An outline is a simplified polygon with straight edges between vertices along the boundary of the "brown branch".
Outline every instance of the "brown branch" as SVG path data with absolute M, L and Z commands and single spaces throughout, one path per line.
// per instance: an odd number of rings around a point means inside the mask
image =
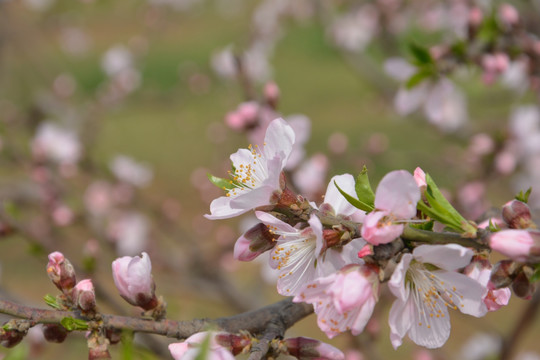
M 281 301 L 256 310 L 232 316 L 215 319 L 196 319 L 189 321 L 164 320 L 158 321 L 115 315 L 101 314 L 102 327 L 133 331 L 135 332 L 156 334 L 177 339 L 184 339 L 198 332 L 213 328 L 233 333 L 245 330 L 253 334 L 263 334 L 269 326 L 279 330 L 276 334 L 281 334 L 297 322 L 313 312 L 312 306 L 305 303 L 293 303 L 291 297 Z M 84 320 L 89 320 L 77 311 L 65 311 L 42 309 L 22 305 L 6 300 L 0 299 L 0 312 L 5 314 L 24 319 L 30 320 L 35 324 L 41 323 L 46 324 L 56 323 L 60 324 L 62 320 L 67 317 Z

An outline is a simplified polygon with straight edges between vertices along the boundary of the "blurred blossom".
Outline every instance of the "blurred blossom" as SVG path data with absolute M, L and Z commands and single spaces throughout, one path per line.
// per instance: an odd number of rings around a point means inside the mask
M 228 79 L 235 79 L 237 76 L 237 67 L 235 57 L 235 55 L 239 56 L 241 60 L 243 68 L 247 75 L 250 79 L 260 83 L 267 81 L 271 76 L 272 71 L 268 59 L 271 54 L 271 49 L 262 44 L 256 43 L 242 53 L 235 54 L 233 51 L 232 45 L 227 46 L 226 48 L 216 53 L 212 56 L 211 63 L 214 70 L 219 76 Z
M 540 354 L 539 354 L 535 352 L 529 351 L 527 352 L 521 352 L 521 353 L 517 355 L 516 360 L 540 360 Z
M 117 74 L 124 70 L 133 67 L 133 57 L 131 53 L 127 47 L 123 45 L 115 45 L 107 50 L 102 57 L 101 64 L 102 68 L 107 75 L 112 76 Z
M 151 168 L 136 161 L 130 157 L 123 155 L 118 155 L 114 157 L 109 166 L 114 175 L 120 180 L 138 187 L 145 187 L 152 181 L 153 175 Z
M 51 122 L 44 122 L 39 125 L 31 144 L 34 155 L 38 157 L 43 156 L 59 164 L 59 165 L 64 164 L 75 165 L 80 159 L 82 151 L 82 147 L 77 134 L 73 131 Z
M 153 5 L 164 6 L 168 6 L 174 10 L 179 11 L 188 11 L 192 9 L 194 7 L 202 3 L 204 1 L 200 0 L 148 0 L 149 3 Z
M 72 27 L 66 27 L 61 29 L 60 37 L 59 41 L 61 47 L 64 52 L 70 55 L 76 56 L 80 56 L 86 54 L 89 50 L 91 45 L 91 41 L 86 32 L 80 28 Z
M 510 151 L 503 150 L 503 151 L 497 154 L 495 158 L 495 168 L 500 174 L 507 175 L 511 174 L 515 169 L 517 165 L 517 159 L 515 154 Z
M 480 156 L 484 156 L 490 154 L 495 148 L 495 144 L 492 138 L 488 134 L 484 133 L 480 133 L 471 137 L 469 145 L 468 151 L 471 155 Z
M 60 205 L 56 207 L 55 207 L 53 211 L 52 212 L 52 218 L 55 224 L 59 226 L 67 226 L 73 221 L 74 217 L 73 211 L 67 206 L 65 205 Z
M 517 24 L 519 21 L 519 14 L 515 7 L 514 6 L 507 3 L 504 3 L 499 6 L 498 12 L 499 20 L 504 24 L 508 26 L 512 26 Z
M 220 344 L 217 338 L 221 334 L 225 334 L 227 333 L 204 332 L 199 332 L 187 338 L 185 341 L 177 343 L 173 343 L 169 345 L 169 350 L 174 360 L 198 360 L 201 356 L 201 345 L 205 342 L 208 337 L 210 338 L 208 352 L 205 356 L 205 359 L 212 360 L 235 360 L 235 358 L 228 348 Z
M 459 188 L 458 193 L 458 199 L 467 217 L 474 219 L 478 218 L 487 210 L 488 204 L 485 199 L 485 194 L 486 190 L 484 182 L 479 181 L 474 181 L 465 184 Z
M 84 202 L 87 210 L 92 214 L 96 216 L 102 216 L 108 213 L 111 209 L 113 205 L 112 192 L 112 186 L 107 182 L 98 180 L 90 184 L 86 190 L 84 196 Z
M 292 177 L 295 186 L 303 196 L 314 201 L 317 195 L 323 194 L 326 185 L 326 181 L 329 165 L 329 160 L 324 154 L 318 153 L 313 156 L 302 163 L 294 173 Z
M 375 155 L 383 153 L 388 149 L 389 144 L 389 140 L 387 135 L 383 133 L 375 133 L 370 135 L 367 141 L 367 151 L 371 154 Z
M 348 136 L 340 132 L 334 132 L 329 136 L 328 141 L 328 149 L 334 154 L 338 155 L 343 154 L 347 150 L 348 144 Z
M 369 43 L 378 30 L 379 15 L 376 7 L 368 4 L 361 7 L 354 11 L 341 16 L 335 19 L 331 26 L 330 33 L 336 45 L 350 52 L 361 52 Z
M 462 346 L 461 352 L 457 359 L 464 360 L 483 360 L 487 358 L 493 357 L 499 354 L 502 343 L 501 338 L 493 334 L 481 333 L 477 333 L 469 337 L 467 342 Z
M 26 6 L 28 9 L 38 11 L 44 11 L 48 9 L 53 5 L 55 0 L 24 0 L 23 2 Z
M 147 218 L 142 214 L 134 212 L 130 212 L 126 213 L 123 213 L 113 219 L 108 229 L 108 233 L 116 245 L 117 254 L 132 256 L 140 253 L 146 250 L 149 238 L 150 226 Z
M 75 91 L 77 87 L 76 81 L 72 75 L 64 73 L 56 77 L 53 83 L 53 89 L 56 94 L 61 97 L 66 98 L 72 96 Z
M 350 349 L 352 350 L 346 350 L 344 354 L 345 356 L 345 360 L 365 360 L 365 358 L 363 354 L 359 351 Z
M 433 360 L 434 358 L 433 354 L 429 351 L 425 349 L 417 349 L 413 354 L 413 360 Z
M 519 93 L 523 93 L 525 91 L 529 88 L 529 78 L 527 73 L 528 61 L 525 59 L 518 60 L 510 62 L 508 66 L 501 76 L 501 81 L 504 85 L 513 90 Z

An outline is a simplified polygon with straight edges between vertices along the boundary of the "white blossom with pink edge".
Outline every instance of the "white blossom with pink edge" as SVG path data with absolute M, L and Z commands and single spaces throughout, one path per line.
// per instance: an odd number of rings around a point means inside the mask
M 262 148 L 256 147 L 248 149 L 240 149 L 230 157 L 235 171 L 230 173 L 235 186 L 227 191 L 227 195 L 211 201 L 210 210 L 211 214 L 204 216 L 209 219 L 223 219 L 238 216 L 252 209 L 273 203 L 272 197 L 281 192 L 280 181 L 280 175 L 290 155 L 295 139 L 294 131 L 283 119 L 279 118 L 272 121 L 267 130 Z
M 365 265 L 350 265 L 328 276 L 316 279 L 313 283 L 307 285 L 292 301 L 297 302 L 304 302 L 313 304 L 320 329 L 325 332 L 328 337 L 332 338 L 342 332 L 350 330 L 353 335 L 357 335 L 362 332 L 371 317 L 373 310 L 378 299 L 379 281 L 377 273 Z
M 193 335 L 186 339 L 185 341 L 177 343 L 173 343 L 168 346 L 172 356 L 176 360 L 194 360 L 200 357 L 201 345 L 210 336 L 209 350 L 206 356 L 205 360 L 234 360 L 235 358 L 231 352 L 225 347 L 221 345 L 216 341 L 216 336 L 220 333 L 201 332 Z
M 408 172 L 404 170 L 400 170 L 390 172 L 382 179 L 377 188 L 375 195 L 375 200 L 374 204 L 376 210 L 370 213 L 365 217 L 361 232 L 362 237 L 368 242 L 374 245 L 384 244 L 392 241 L 402 234 L 404 227 L 403 222 L 412 219 L 416 214 L 416 206 L 421 197 L 419 189 L 414 177 Z
M 448 308 L 459 310 L 463 313 L 479 317 L 484 316 L 487 312 L 486 306 L 483 302 L 487 289 L 476 281 L 456 271 L 470 263 L 473 254 L 471 250 L 455 244 L 446 245 L 422 245 L 415 248 L 412 254 L 404 254 L 396 268 L 388 284 L 391 291 L 396 297 L 389 314 L 390 338 L 393 346 L 396 350 L 402 343 L 403 337 L 408 333 L 410 339 L 418 345 L 428 348 L 437 348 L 442 346 L 448 338 L 450 333 L 450 324 Z
M 270 266 L 279 271 L 277 290 L 279 294 L 286 296 L 296 295 L 303 287 L 307 283 L 313 282 L 316 278 L 328 275 L 338 270 L 348 263 L 353 262 L 357 252 L 365 243 L 359 239 L 339 249 L 331 248 L 325 249 L 325 242 L 323 238 L 323 227 L 318 217 L 312 215 L 308 221 L 309 227 L 299 230 L 267 213 L 256 211 L 256 217 L 269 227 L 271 233 L 279 236 L 276 245 L 270 253 Z M 360 261 L 356 256 L 356 262 Z
M 137 256 L 134 257 L 126 256 L 114 260 L 112 264 L 112 273 L 115 284 L 121 296 L 129 303 L 135 306 L 141 306 L 147 310 L 152 308 L 156 301 L 155 294 L 155 284 L 151 273 L 152 269 L 150 258 L 147 253 L 143 252 L 141 257 Z
M 339 191 L 336 185 L 347 194 L 355 194 L 355 180 L 353 176 L 349 174 L 343 174 L 332 177 L 328 185 L 327 190 L 324 196 L 324 202 L 320 207 L 321 212 L 330 210 L 338 217 L 358 222 L 362 222 L 366 215 L 364 211 L 360 210 L 349 203 Z
M 490 235 L 489 244 L 492 249 L 516 261 L 526 262 L 534 258 L 540 258 L 540 230 L 519 230 L 509 229 L 507 230 L 501 230 Z

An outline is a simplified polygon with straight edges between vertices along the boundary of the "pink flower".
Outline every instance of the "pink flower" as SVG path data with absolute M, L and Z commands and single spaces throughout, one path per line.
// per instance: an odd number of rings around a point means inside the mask
M 390 336 L 393 347 L 397 349 L 402 343 L 403 337 L 407 334 L 416 344 L 429 348 L 437 348 L 442 346 L 448 338 L 450 333 L 450 322 L 447 308 L 459 310 L 463 313 L 479 317 L 486 314 L 487 308 L 483 301 L 486 293 L 486 288 L 476 281 L 455 271 L 469 264 L 473 254 L 470 250 L 455 244 L 447 245 L 422 245 L 415 248 L 412 254 L 404 254 L 396 268 L 388 284 L 391 291 L 396 297 L 389 314 Z
M 68 292 L 75 286 L 76 282 L 76 276 L 75 271 L 72 265 L 68 259 L 64 257 L 63 253 L 58 252 L 54 252 L 48 255 L 49 261 L 47 265 L 47 273 L 52 282 L 56 285 L 58 289 L 64 292 Z
M 146 310 L 153 309 L 157 304 L 157 299 L 155 295 L 155 285 L 151 273 L 151 262 L 147 253 L 143 252 L 141 257 L 132 257 L 126 256 L 115 260 L 112 264 L 113 277 L 115 284 L 121 295 L 127 302 L 135 306 L 139 306 Z
M 497 310 L 501 307 L 507 305 L 511 296 L 511 292 L 509 288 L 496 289 L 494 284 L 490 281 L 492 266 L 488 260 L 475 256 L 470 264 L 464 269 L 463 273 L 487 288 L 487 292 L 483 300 L 487 307 L 488 311 L 493 311 Z
M 379 281 L 376 273 L 368 267 L 363 265 L 350 265 L 328 276 L 319 278 L 304 287 L 300 293 L 292 301 L 313 303 L 319 327 L 331 338 L 349 329 L 354 336 L 362 332 L 370 318 L 378 298 Z
M 300 165 L 293 175 L 293 181 L 296 187 L 302 195 L 309 199 L 313 199 L 324 191 L 324 187 L 326 184 L 326 177 L 329 165 L 329 160 L 325 155 L 318 153 L 305 161 Z
M 221 219 L 235 217 L 257 207 L 274 203 L 282 191 L 280 183 L 280 175 L 286 164 L 291 152 L 295 139 L 294 130 L 282 119 L 276 119 L 269 126 L 265 136 L 265 143 L 262 148 L 257 147 L 248 149 L 240 149 L 230 157 L 235 170 L 231 173 L 233 188 L 227 189 L 227 195 L 213 200 L 210 206 L 210 215 L 204 216 L 209 219 Z
M 273 248 L 275 244 L 275 238 L 264 224 L 260 223 L 247 230 L 236 242 L 234 248 L 234 259 L 242 261 L 251 261 L 261 254 Z
M 381 181 L 377 188 L 375 196 L 375 206 L 376 210 L 370 213 L 365 217 L 361 232 L 362 237 L 368 242 L 374 245 L 384 244 L 392 241 L 402 234 L 404 227 L 403 221 L 409 220 L 416 215 L 416 206 L 420 198 L 420 191 L 414 178 L 411 174 L 403 170 L 389 172 Z
M 81 310 L 86 311 L 90 311 L 95 309 L 96 303 L 94 287 L 90 279 L 86 279 L 78 282 L 74 288 L 72 294 L 73 303 L 78 306 Z
M 210 338 L 209 347 L 205 359 L 208 360 L 233 360 L 235 359 L 232 353 L 218 342 L 216 338 L 221 334 L 226 334 L 223 333 L 200 332 L 191 336 L 184 341 L 179 343 L 173 343 L 168 346 L 172 356 L 176 360 L 194 360 L 200 358 L 201 344 L 203 344 L 208 337 Z
M 504 230 L 491 234 L 489 241 L 491 248 L 516 261 L 520 261 L 525 262 L 540 257 L 540 231 L 536 230 L 531 231 L 525 230 Z

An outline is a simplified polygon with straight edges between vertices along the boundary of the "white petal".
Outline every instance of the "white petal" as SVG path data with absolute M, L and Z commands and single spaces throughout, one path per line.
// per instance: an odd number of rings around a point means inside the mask
M 425 304 L 421 301 L 415 308 L 415 321 L 412 325 L 409 331 L 409 338 L 418 345 L 431 349 L 442 347 L 447 340 L 450 334 L 451 327 L 448 314 L 446 307 L 442 306 L 441 313 L 439 317 L 434 316 L 430 317 L 427 309 L 421 305 Z M 417 312 L 420 308 L 427 315 L 423 316 Z
M 277 230 L 281 232 L 294 233 L 298 233 L 299 231 L 290 225 L 280 220 L 266 212 L 260 211 L 255 211 L 255 214 L 258 219 L 266 225 L 270 225 L 276 228 L 277 228 Z
M 355 207 L 351 205 L 339 191 L 335 185 L 334 182 L 346 193 L 356 198 L 355 184 L 355 180 L 353 176 L 349 174 L 344 174 L 342 175 L 334 176 L 330 181 L 324 198 L 324 202 L 331 205 L 335 211 L 336 215 L 338 214 L 342 215 L 349 216 L 360 210 Z
M 270 199 L 275 189 L 271 187 L 267 186 L 263 186 L 247 191 L 242 192 L 237 196 L 231 198 L 230 205 L 231 209 L 244 209 L 246 211 L 262 206 L 270 204 Z
M 463 274 L 451 271 L 434 271 L 433 273 L 442 280 L 447 283 L 446 287 L 451 288 L 453 287 L 457 290 L 453 291 L 459 295 L 451 297 L 456 304 L 455 306 L 463 313 L 477 317 L 483 317 L 487 312 L 487 308 L 483 300 L 484 297 L 487 293 L 487 288 L 476 281 Z
M 408 80 L 412 76 L 417 69 L 409 63 L 409 62 L 402 58 L 398 57 L 393 57 L 395 58 L 390 58 L 385 61 L 384 66 L 384 70 L 386 74 L 397 80 L 404 82 Z
M 237 169 L 241 166 L 239 165 L 251 164 L 254 159 L 252 152 L 250 150 L 241 148 L 243 149 L 239 149 L 236 153 L 231 154 L 230 157 L 233 167 Z
M 393 171 L 384 176 L 377 188 L 375 196 L 375 207 L 380 210 L 386 210 L 391 212 L 399 219 L 410 219 L 416 215 L 416 206 L 421 196 L 420 191 L 412 174 L 404 170 Z
M 403 301 L 399 299 L 394 301 L 389 314 L 389 318 L 390 336 L 392 344 L 395 350 L 402 344 L 402 340 L 405 335 L 409 330 L 413 324 L 415 320 L 414 315 L 414 305 L 412 301 Z
M 316 243 L 315 256 L 318 257 L 321 253 L 321 251 L 324 245 L 323 233 L 323 229 L 322 224 L 319 219 L 316 215 L 312 214 L 309 219 L 308 222 L 313 232 L 316 237 Z
M 420 105 L 424 102 L 428 92 L 429 87 L 427 83 L 422 83 L 409 90 L 402 86 L 398 91 L 394 100 L 394 105 L 399 115 L 404 116 L 408 115 L 418 109 Z
M 243 214 L 251 209 L 245 209 L 237 208 L 233 209 L 230 205 L 231 197 L 222 196 L 212 201 L 210 205 L 210 210 L 211 214 L 205 214 L 204 216 L 208 219 L 212 220 L 221 219 L 231 218 Z
M 471 250 L 456 244 L 448 244 L 446 245 L 423 245 L 416 247 L 413 251 L 413 255 L 416 260 L 423 263 L 429 263 L 445 270 L 456 270 L 464 267 L 470 263 L 473 253 Z
M 271 122 L 267 129 L 265 137 L 265 144 L 263 148 L 264 153 L 267 159 L 272 159 L 277 156 L 282 160 L 282 167 L 284 166 L 292 150 L 293 145 L 295 141 L 295 133 L 291 126 L 289 126 L 285 120 L 278 118 Z
M 388 283 L 389 288 L 391 291 L 400 301 L 405 302 L 409 296 L 410 291 L 408 287 L 405 287 L 405 278 L 407 270 L 411 261 L 413 257 L 411 254 L 404 254 L 395 269 Z

